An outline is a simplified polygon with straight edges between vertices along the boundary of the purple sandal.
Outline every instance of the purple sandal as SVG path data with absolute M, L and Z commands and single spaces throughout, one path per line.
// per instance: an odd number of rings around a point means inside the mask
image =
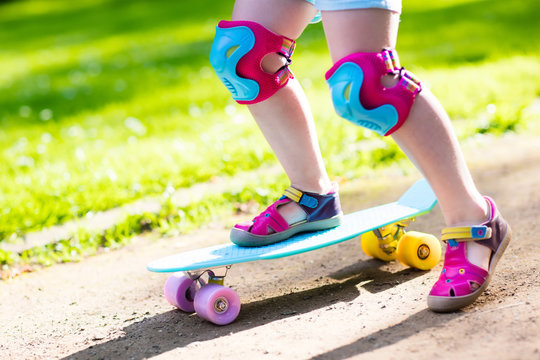
M 490 207 L 490 219 L 485 223 L 478 226 L 444 228 L 442 232 L 442 240 L 447 242 L 444 265 L 443 269 L 438 280 L 434 285 L 428 297 L 428 307 L 435 312 L 449 312 L 457 310 L 474 302 L 488 286 L 491 277 L 500 258 L 511 240 L 511 228 L 499 213 L 493 200 L 488 197 L 485 197 Z M 465 241 L 474 241 L 490 248 L 492 252 L 489 264 L 489 272 L 469 262 L 467 258 Z
M 286 189 L 283 196 L 250 222 L 238 224 L 233 227 L 230 236 L 231 241 L 240 246 L 250 247 L 268 245 L 285 240 L 298 233 L 303 232 L 323 230 L 335 227 L 341 224 L 342 216 L 337 188 L 337 184 L 334 184 L 334 188 L 330 194 L 323 195 L 307 192 L 303 192 L 291 186 Z M 308 219 L 289 225 L 278 211 L 278 207 L 291 202 L 295 202 L 303 209 Z

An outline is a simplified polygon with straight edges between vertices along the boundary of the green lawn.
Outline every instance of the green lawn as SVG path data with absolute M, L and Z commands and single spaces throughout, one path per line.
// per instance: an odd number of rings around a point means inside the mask
M 236 105 L 212 71 L 207 60 L 217 21 L 230 16 L 232 1 L 183 1 L 109 0 L 59 1 L 11 1 L 0 5 L 0 175 L 0 241 L 31 231 L 120 205 L 145 196 L 163 193 L 167 189 L 185 187 L 221 175 L 233 175 L 239 171 L 277 163 L 245 108 Z M 540 29 L 537 18 L 540 8 L 539 1 L 480 1 L 450 0 L 431 2 L 407 0 L 404 5 L 398 47 L 402 63 L 424 81 L 440 99 L 455 122 L 461 138 L 485 132 L 526 131 L 534 121 L 524 110 L 540 95 Z M 323 151 L 331 176 L 352 178 L 375 166 L 383 166 L 403 156 L 389 139 L 382 139 L 337 117 L 334 113 L 323 74 L 331 66 L 320 23 L 309 27 L 299 40 L 293 67 L 295 74 L 303 84 L 313 106 Z M 286 179 L 280 177 L 268 196 L 274 196 Z M 371 151 L 361 151 L 369 141 Z

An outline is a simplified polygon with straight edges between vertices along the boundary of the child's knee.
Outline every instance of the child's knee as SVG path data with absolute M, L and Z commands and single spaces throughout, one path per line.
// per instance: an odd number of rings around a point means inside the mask
M 420 82 L 414 78 L 412 74 L 400 66 L 396 50 L 386 49 L 377 53 L 358 53 L 349 55 L 337 62 L 325 75 L 330 88 L 333 102 L 337 113 L 344 118 L 356 124 L 370 129 L 382 135 L 389 135 L 401 127 L 407 118 L 416 96 L 421 90 Z
M 257 23 L 249 21 L 221 21 L 216 28 L 216 34 L 210 56 L 210 62 L 216 73 L 238 103 L 245 104 L 251 104 L 260 102 L 270 97 L 281 88 L 285 86 L 293 75 L 288 66 L 291 62 L 290 58 L 294 50 L 295 44 L 293 40 L 274 33 Z
M 282 55 L 278 53 L 269 53 L 262 59 L 261 64 L 262 70 L 268 73 L 274 74 L 284 67 L 290 65 L 287 59 Z

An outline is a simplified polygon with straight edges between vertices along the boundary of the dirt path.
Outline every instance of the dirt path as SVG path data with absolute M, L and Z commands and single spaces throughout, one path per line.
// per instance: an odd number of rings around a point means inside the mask
M 222 223 L 186 236 L 164 239 L 142 236 L 124 249 L 92 257 L 80 263 L 59 265 L 0 284 L 0 359 L 128 359 L 159 358 L 236 359 L 240 358 L 323 359 L 368 358 L 403 359 L 461 358 L 540 359 L 540 287 L 536 278 L 540 269 L 538 220 L 540 216 L 540 138 L 509 137 L 464 146 L 480 189 L 496 199 L 504 215 L 512 224 L 515 236 L 488 290 L 474 306 L 452 314 L 435 314 L 426 309 L 426 297 L 442 266 L 430 272 L 421 272 L 405 268 L 398 263 L 385 263 L 366 258 L 356 240 L 306 254 L 278 260 L 235 265 L 227 279 L 229 285 L 237 290 L 243 302 L 242 311 L 236 322 L 226 327 L 217 327 L 198 318 L 173 309 L 162 297 L 162 286 L 167 276 L 146 272 L 145 265 L 148 261 L 172 253 L 226 241 L 228 231 Z M 373 179 L 364 179 L 344 185 L 342 199 L 346 212 L 395 199 L 418 175 L 402 176 L 388 172 Z M 434 212 L 417 220 L 414 229 L 438 234 L 444 223 L 437 207 Z

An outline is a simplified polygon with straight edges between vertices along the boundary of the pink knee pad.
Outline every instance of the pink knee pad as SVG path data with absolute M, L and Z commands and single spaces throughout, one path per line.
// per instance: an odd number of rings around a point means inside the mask
M 268 98 L 286 85 L 289 79 L 294 77 L 288 66 L 290 59 L 295 47 L 295 41 L 286 37 L 276 34 L 257 23 L 249 21 L 221 21 L 216 28 L 216 34 L 210 56 L 210 62 L 220 79 L 231 93 L 236 101 L 241 104 L 251 104 L 260 102 Z M 287 59 L 288 64 L 274 74 L 265 72 L 262 68 L 261 63 L 264 57 L 270 53 L 278 53 Z
M 408 116 L 416 96 L 422 89 L 419 81 L 415 79 L 413 75 L 400 66 L 397 52 L 392 49 L 385 49 L 377 53 L 357 53 L 349 55 L 335 63 L 333 67 L 326 73 L 326 79 L 330 88 L 335 109 L 338 114 L 356 124 L 370 129 L 382 135 L 390 135 L 402 126 Z M 394 87 L 386 88 L 381 83 L 382 77 L 389 74 L 398 76 L 399 81 Z

